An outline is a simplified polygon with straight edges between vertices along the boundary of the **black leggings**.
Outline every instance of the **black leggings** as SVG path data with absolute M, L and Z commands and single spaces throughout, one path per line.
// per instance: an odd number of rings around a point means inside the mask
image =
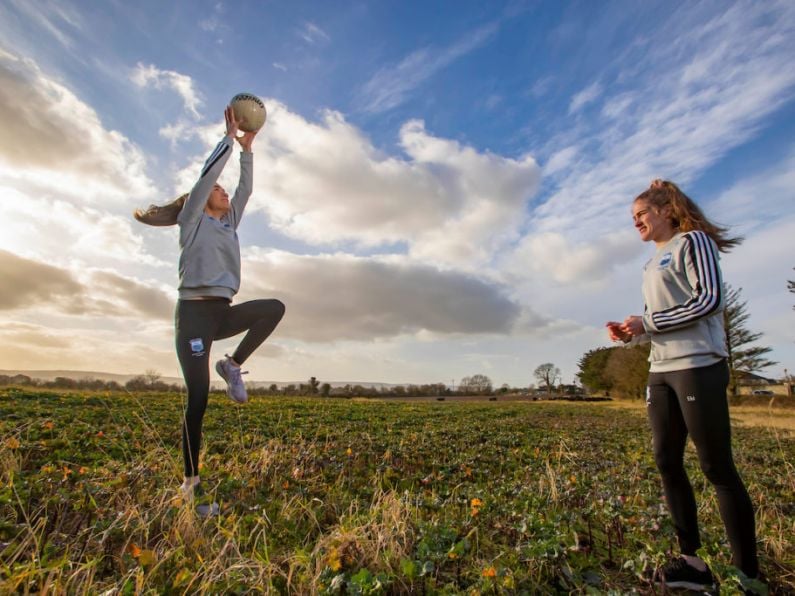
M 673 519 L 682 553 L 693 556 L 701 545 L 697 519 L 697 508 L 692 488 L 684 468 L 684 451 L 688 433 L 693 438 L 702 472 L 716 489 L 720 513 L 724 523 L 732 551 L 733 564 L 750 577 L 756 577 L 758 573 L 754 513 L 750 498 L 734 464 L 731 447 L 730 422 L 726 393 L 729 377 L 727 364 L 723 360 L 711 366 L 665 373 L 650 373 L 648 382 L 647 405 L 653 435 L 654 455 L 660 472 L 669 509 Z
M 210 349 L 214 339 L 224 339 L 248 331 L 231 357 L 241 365 L 272 332 L 284 315 L 285 307 L 281 301 L 274 299 L 249 301 L 232 307 L 226 299 L 202 300 L 178 300 L 175 314 L 176 350 L 187 387 L 188 399 L 183 428 L 183 449 L 185 476 L 190 477 L 198 475 L 199 454 L 202 422 L 207 404 L 210 381 L 209 364 Z

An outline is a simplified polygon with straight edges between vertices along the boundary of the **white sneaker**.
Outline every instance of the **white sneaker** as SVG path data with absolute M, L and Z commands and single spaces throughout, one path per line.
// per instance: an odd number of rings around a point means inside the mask
M 248 374 L 248 371 L 241 371 L 240 367 L 234 364 L 227 354 L 224 359 L 220 360 L 216 363 L 216 370 L 227 384 L 227 395 L 234 401 L 238 403 L 246 403 L 248 399 L 247 393 L 242 378 L 242 374 Z

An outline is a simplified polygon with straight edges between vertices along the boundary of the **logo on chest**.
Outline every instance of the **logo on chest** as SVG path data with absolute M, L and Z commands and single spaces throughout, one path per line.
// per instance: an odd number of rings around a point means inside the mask
M 672 259 L 672 252 L 664 253 L 657 264 L 657 269 L 664 269 L 670 266 Z

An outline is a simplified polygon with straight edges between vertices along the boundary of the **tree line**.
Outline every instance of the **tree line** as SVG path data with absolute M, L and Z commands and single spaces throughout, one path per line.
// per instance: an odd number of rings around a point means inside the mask
M 251 395 L 315 396 L 324 397 L 427 397 L 465 395 L 488 395 L 526 392 L 527 388 L 515 388 L 505 384 L 495 390 L 490 378 L 482 373 L 464 377 L 456 387 L 450 387 L 443 383 L 411 384 L 379 387 L 357 384 L 350 384 L 334 387 L 329 383 L 321 383 L 314 375 L 305 383 L 296 383 L 280 386 L 274 383 L 268 386 L 249 384 L 247 391 Z M 19 385 L 53 389 L 101 391 L 158 392 L 183 392 L 185 388 L 184 384 L 163 382 L 158 372 L 149 370 L 144 374 L 135 376 L 122 384 L 113 380 L 107 381 L 91 378 L 74 379 L 62 376 L 46 381 L 25 375 L 0 375 L 0 386 Z M 224 392 L 221 388 L 214 392 Z
M 247 392 L 252 395 L 316 396 L 325 397 L 430 397 L 478 395 L 524 394 L 534 387 L 531 383 L 528 387 L 511 387 L 505 383 L 495 390 L 492 380 L 484 373 L 463 377 L 457 385 L 449 386 L 443 383 L 413 384 L 378 387 L 356 384 L 334 387 L 329 383 L 321 383 L 314 375 L 307 382 L 284 385 L 250 386 Z M 630 347 L 602 347 L 589 350 L 578 361 L 579 371 L 576 375 L 589 393 L 602 393 L 619 397 L 642 398 L 645 392 L 649 366 L 649 344 Z M 740 378 L 745 373 L 755 372 L 777 363 L 767 358 L 772 348 L 752 344 L 762 338 L 762 333 L 749 331 L 747 303 L 741 299 L 741 288 L 734 289 L 727 284 L 724 317 L 727 339 L 728 362 L 731 375 L 729 392 L 736 396 Z M 184 384 L 165 383 L 157 371 L 147 370 L 144 374 L 136 376 L 124 383 L 89 378 L 79 379 L 57 377 L 51 381 L 44 381 L 24 375 L 0 375 L 0 386 L 21 385 L 63 389 L 100 391 L 181 392 L 185 390 Z M 534 377 L 547 394 L 578 393 L 578 387 L 561 384 L 561 370 L 550 362 L 539 365 L 533 372 Z M 788 280 L 788 291 L 795 293 L 795 282 Z

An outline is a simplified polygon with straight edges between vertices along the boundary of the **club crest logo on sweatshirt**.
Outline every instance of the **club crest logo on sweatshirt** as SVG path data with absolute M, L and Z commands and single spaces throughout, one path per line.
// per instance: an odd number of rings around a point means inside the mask
M 658 263 L 658 269 L 662 269 L 667 268 L 671 264 L 672 260 L 672 252 L 665 252 L 662 256 Z

